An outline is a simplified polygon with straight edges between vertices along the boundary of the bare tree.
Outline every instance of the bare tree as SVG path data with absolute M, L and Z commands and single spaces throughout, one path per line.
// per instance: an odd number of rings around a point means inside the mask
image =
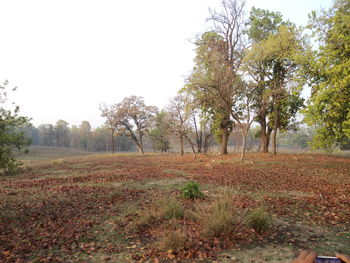
M 188 108 L 189 102 L 189 98 L 182 94 L 180 94 L 171 99 L 167 107 L 166 106 L 167 113 L 169 117 L 169 128 L 170 132 L 174 134 L 179 140 L 180 144 L 180 154 L 184 156 L 184 145 L 186 140 L 191 146 L 195 154 L 194 143 L 190 140 L 189 135 L 191 129 L 190 125 L 191 117 L 191 112 Z

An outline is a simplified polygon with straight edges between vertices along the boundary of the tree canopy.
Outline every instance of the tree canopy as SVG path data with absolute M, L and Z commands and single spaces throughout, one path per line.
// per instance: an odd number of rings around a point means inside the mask
M 310 16 L 310 27 L 319 41 L 319 49 L 313 52 L 313 56 L 310 55 L 308 76 L 310 79 L 309 83 L 312 89 L 307 110 L 305 111 L 306 117 L 305 119 L 308 124 L 316 126 L 316 134 L 312 144 L 314 148 L 332 148 L 333 145 L 342 141 L 346 138 L 350 138 L 350 2 L 347 0 L 336 0 L 331 9 L 318 14 L 314 11 Z
M 2 85 L 0 85 L 0 172 L 2 170 L 8 173 L 14 172 L 16 168 L 22 163 L 16 159 L 14 155 L 14 150 L 21 151 L 25 145 L 26 147 L 29 143 L 29 140 L 24 136 L 24 132 L 19 129 L 27 125 L 30 119 L 26 117 L 20 115 L 19 108 L 18 106 L 14 106 L 14 109 L 11 108 L 12 103 L 8 104 L 8 96 L 9 92 L 8 81 L 7 81 Z M 13 92 L 16 88 L 12 89 Z

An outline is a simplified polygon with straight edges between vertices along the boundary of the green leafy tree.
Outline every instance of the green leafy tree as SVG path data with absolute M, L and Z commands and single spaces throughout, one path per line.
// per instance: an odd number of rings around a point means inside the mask
M 260 134 L 262 150 L 264 152 L 268 152 L 269 145 L 272 128 L 268 121 L 268 115 L 271 111 L 270 94 L 271 73 L 273 69 L 273 64 L 271 60 L 266 58 L 267 52 L 265 47 L 260 45 L 272 35 L 277 34 L 280 26 L 288 24 L 288 22 L 283 21 L 282 15 L 280 13 L 253 7 L 251 10 L 248 22 L 248 35 L 249 39 L 252 43 L 252 47 L 246 54 L 244 61 L 244 69 L 249 75 L 257 89 L 256 91 L 255 104 L 255 108 L 259 109 L 259 113 L 256 119 L 260 125 Z
M 222 7 L 220 11 L 210 10 L 210 16 L 208 20 L 212 23 L 213 27 L 212 31 L 203 34 L 197 42 L 195 65 L 193 73 L 189 79 L 189 83 L 188 87 L 192 89 L 193 96 L 198 98 L 203 101 L 201 104 L 204 111 L 212 115 L 214 132 L 221 145 L 220 150 L 221 154 L 227 154 L 227 145 L 229 133 L 232 128 L 231 113 L 234 102 L 233 97 L 236 92 L 238 73 L 246 46 L 244 12 L 245 2 L 240 0 L 222 0 Z
M 166 152 L 170 149 L 169 134 L 169 124 L 166 112 L 165 111 L 161 111 L 156 115 L 155 119 L 154 128 L 149 131 L 148 135 L 152 143 L 152 145 L 155 151 L 161 151 L 161 153 Z
M 10 173 L 14 172 L 17 167 L 22 163 L 14 158 L 14 150 L 21 151 L 24 147 L 29 145 L 30 141 L 25 137 L 24 132 L 20 131 L 20 129 L 25 127 L 29 123 L 29 118 L 20 115 L 18 106 L 15 106 L 14 109 L 11 109 L 11 102 L 8 106 L 8 80 L 2 85 L 0 85 L 0 169 L 6 173 Z M 13 92 L 16 88 L 12 89 Z
M 70 134 L 69 123 L 63 120 L 58 120 L 55 125 L 54 127 L 55 141 L 55 146 L 60 147 L 69 147 L 70 145 Z
M 316 126 L 316 133 L 312 145 L 313 148 L 326 148 L 331 152 L 335 145 L 350 137 L 350 2 L 347 0 L 336 0 L 330 10 L 319 13 L 313 12 L 310 16 L 310 27 L 319 41 L 319 50 L 315 51 L 310 58 L 306 71 L 309 82 L 312 88 L 311 96 L 305 114 L 305 120 L 308 124 Z
M 39 133 L 39 137 L 40 145 L 47 146 L 55 146 L 55 135 L 54 128 L 52 124 L 42 124 L 38 126 Z

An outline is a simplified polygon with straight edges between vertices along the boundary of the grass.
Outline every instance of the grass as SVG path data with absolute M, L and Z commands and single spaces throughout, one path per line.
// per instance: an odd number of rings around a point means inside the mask
M 271 217 L 265 209 L 261 208 L 256 208 L 246 213 L 245 220 L 248 226 L 258 232 L 261 233 L 265 231 L 270 227 L 271 223 Z
M 159 243 L 160 248 L 163 250 L 171 252 L 175 251 L 176 252 L 180 251 L 186 248 L 186 246 L 188 242 L 188 240 L 185 234 L 180 230 L 177 230 L 173 231 L 165 232 L 161 237 Z
M 236 229 L 239 222 L 238 215 L 235 209 L 232 205 L 232 200 L 227 196 L 220 199 L 215 201 L 215 202 L 208 206 L 200 208 L 197 216 L 201 224 L 202 222 L 204 235 L 210 237 L 226 237 L 232 234 Z
M 175 199 L 169 199 L 171 198 L 167 199 L 161 201 L 159 205 L 160 206 L 159 209 L 161 213 L 162 216 L 166 219 L 171 219 L 175 218 L 176 219 L 180 219 L 183 217 L 184 213 L 184 209 L 182 205 Z
M 27 155 L 28 166 L 33 168 L 13 177 L 0 177 L 0 230 L 1 236 L 0 251 L 10 251 L 0 254 L 0 262 L 10 262 L 16 260 L 35 262 L 55 261 L 60 262 L 134 262 L 151 260 L 187 262 L 196 262 L 206 257 L 208 261 L 229 262 L 233 256 L 244 262 L 285 262 L 293 257 L 296 251 L 307 246 L 326 256 L 337 250 L 349 255 L 350 230 L 347 222 L 350 210 L 346 205 L 350 200 L 346 186 L 349 181 L 350 160 L 337 157 L 317 155 L 309 156 L 299 156 L 296 162 L 291 155 L 281 155 L 248 154 L 249 160 L 255 160 L 251 165 L 242 165 L 237 155 L 215 157 L 215 170 L 205 169 L 204 163 L 192 158 L 150 154 L 141 156 L 133 154 L 79 155 L 70 154 L 60 156 L 60 152 L 49 154 L 56 159 L 44 159 L 44 155 L 37 152 L 31 160 Z M 200 160 L 208 160 L 208 156 L 199 156 Z M 261 166 L 271 169 L 254 169 Z M 205 192 L 205 198 L 191 199 L 196 196 L 202 198 Z M 269 213 L 260 208 L 268 207 Z

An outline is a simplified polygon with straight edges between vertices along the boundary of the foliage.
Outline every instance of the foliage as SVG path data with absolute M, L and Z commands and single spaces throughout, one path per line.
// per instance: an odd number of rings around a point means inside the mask
M 106 118 L 106 123 L 112 131 L 112 135 L 113 147 L 114 145 L 114 131 L 117 130 L 121 133 L 126 135 L 130 137 L 135 144 L 138 149 L 140 153 L 144 153 L 144 149 L 143 140 L 145 134 L 148 130 L 154 120 L 155 115 L 158 113 L 158 108 L 154 106 L 147 106 L 144 101 L 143 97 L 133 96 L 129 96 L 131 97 L 126 97 L 119 103 L 109 106 L 105 105 L 101 105 L 100 109 L 102 113 L 102 116 Z
M 194 182 L 188 182 L 181 190 L 182 196 L 187 199 L 190 199 L 203 198 L 204 196 L 203 192 L 201 191 L 198 183 Z
M 30 141 L 24 136 L 24 132 L 20 131 L 20 128 L 27 126 L 29 121 L 29 118 L 19 115 L 19 107 L 15 106 L 13 110 L 10 108 L 5 108 L 8 101 L 8 93 L 7 89 L 8 83 L 7 81 L 2 85 L 0 87 L 0 149 L 0 171 L 2 170 L 9 174 L 13 173 L 20 164 L 21 166 L 21 162 L 15 159 L 14 154 L 14 150 L 21 151 L 25 146 L 29 145 Z M 12 89 L 13 92 L 16 88 Z
M 310 27 L 318 38 L 319 42 L 319 50 L 310 53 L 307 71 L 310 84 L 312 88 L 311 96 L 305 114 L 305 121 L 310 125 L 315 125 L 317 133 L 312 144 L 313 148 L 332 148 L 336 143 L 340 142 L 346 138 L 350 138 L 350 33 L 350 2 L 346 0 L 336 0 L 330 10 L 324 11 L 319 15 L 314 11 L 310 16 Z
M 161 111 L 156 115 L 155 119 L 154 128 L 149 131 L 148 135 L 152 143 L 154 150 L 157 150 L 163 152 L 161 153 L 166 152 L 170 149 L 169 134 L 169 122 L 167 117 L 167 113 L 165 111 Z
M 248 226 L 256 231 L 260 233 L 266 231 L 269 227 L 271 223 L 271 218 L 267 211 L 262 208 L 257 208 L 252 210 L 247 213 L 245 219 Z
M 252 85 L 256 87 L 255 102 L 253 106 L 258 112 L 256 119 L 262 128 L 260 134 L 263 146 L 263 151 L 267 153 L 271 131 L 279 129 L 286 130 L 293 124 L 297 112 L 303 104 L 301 96 L 301 85 L 296 81 L 300 64 L 299 57 L 304 54 L 305 42 L 300 33 L 290 21 L 283 21 L 282 14 L 261 9 L 252 8 L 249 20 L 248 34 L 253 46 L 245 55 L 243 68 L 249 75 L 252 82 Z

